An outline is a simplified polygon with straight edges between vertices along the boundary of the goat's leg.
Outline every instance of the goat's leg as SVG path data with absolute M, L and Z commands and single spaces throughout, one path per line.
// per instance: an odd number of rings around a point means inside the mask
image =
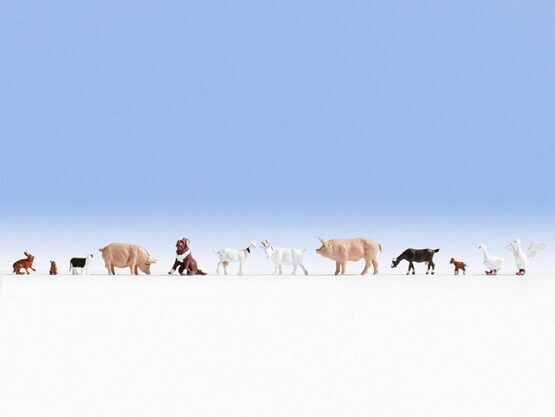
M 293 266 L 292 275 L 296 275 L 297 267 L 297 265 L 295 265 Z
M 275 264 L 274 271 L 273 270 L 273 275 L 277 275 L 278 273 L 278 266 L 279 265 Z
M 302 265 L 300 265 L 303 270 L 305 275 L 308 275 L 308 271 L 307 270 L 304 266 L 305 265 L 300 264 Z
M 279 266 L 279 275 L 283 275 L 282 265 L 280 263 Z
M 217 263 L 217 271 L 216 271 L 219 276 L 220 272 L 220 266 L 222 262 L 221 261 Z
M 243 264 L 244 263 L 240 262 L 239 263 L 238 275 L 243 275 L 243 271 L 242 268 Z
M 430 265 L 432 269 L 431 274 L 432 275 L 436 274 L 435 273 L 435 263 L 432 261 L 430 261 Z

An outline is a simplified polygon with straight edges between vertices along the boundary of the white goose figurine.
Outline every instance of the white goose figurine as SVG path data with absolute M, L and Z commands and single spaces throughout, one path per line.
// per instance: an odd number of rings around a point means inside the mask
M 528 258 L 535 257 L 537 251 L 544 249 L 548 245 L 538 242 L 532 242 L 526 251 L 523 251 L 521 247 L 521 242 L 518 238 L 512 242 L 508 244 L 505 248 L 514 254 L 515 259 L 515 263 L 518 269 L 517 275 L 523 275 L 526 273 L 526 269 L 528 265 Z
M 489 269 L 485 271 L 487 275 L 497 275 L 497 273 L 501 268 L 504 258 L 495 256 L 491 256 L 488 251 L 486 245 L 482 244 L 478 247 L 482 251 L 483 259 L 483 264 Z

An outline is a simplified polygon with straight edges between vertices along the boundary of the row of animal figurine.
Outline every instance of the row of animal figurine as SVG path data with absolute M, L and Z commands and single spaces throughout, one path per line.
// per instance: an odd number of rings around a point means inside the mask
M 335 275 L 343 275 L 346 271 L 347 262 L 364 259 L 365 265 L 361 275 L 366 275 L 371 265 L 374 275 L 378 274 L 377 254 L 382 251 L 382 245 L 373 240 L 364 238 L 326 240 L 320 237 L 321 247 L 315 250 L 317 254 L 335 261 Z M 112 243 L 100 249 L 108 275 L 115 275 L 115 268 L 129 268 L 132 275 L 138 275 L 139 270 L 146 274 L 150 274 L 150 266 L 156 262 L 144 248 L 134 244 Z M 303 263 L 304 249 L 273 247 L 267 239 L 259 243 L 265 254 L 275 265 L 274 274 L 283 274 L 283 266 L 293 266 L 292 274 L 296 274 L 298 267 L 308 276 L 308 271 Z M 175 261 L 168 274 L 173 274 L 177 272 L 181 275 L 207 275 L 199 267 L 191 252 L 189 238 L 177 239 Z M 427 267 L 426 274 L 435 274 L 434 256 L 440 249 L 417 249 L 409 248 L 392 260 L 391 268 L 396 268 L 403 259 L 408 262 L 407 275 L 416 273 L 414 263 L 425 263 Z M 257 243 L 251 240 L 245 249 L 225 249 L 214 250 L 219 259 L 216 270 L 219 275 L 221 267 L 227 276 L 229 263 L 238 263 L 238 275 L 243 275 L 243 266 L 249 256 L 257 247 Z M 520 240 L 516 239 L 505 247 L 513 253 L 518 270 L 516 275 L 525 275 L 529 258 L 534 257 L 538 251 L 544 249 L 547 245 L 537 242 L 532 242 L 526 251 L 522 249 Z M 478 246 L 482 253 L 487 275 L 496 275 L 501 268 L 504 258 L 490 255 L 485 245 Z M 94 256 L 91 254 L 84 258 L 71 258 L 69 268 L 72 274 L 86 273 Z M 26 258 L 16 261 L 13 265 L 13 272 L 20 275 L 24 269 L 28 275 L 30 270 L 36 271 L 33 267 L 34 256 L 25 250 Z M 454 274 L 466 273 L 466 264 L 451 257 L 450 262 L 454 267 Z M 51 261 L 50 275 L 58 275 L 58 270 L 55 261 Z

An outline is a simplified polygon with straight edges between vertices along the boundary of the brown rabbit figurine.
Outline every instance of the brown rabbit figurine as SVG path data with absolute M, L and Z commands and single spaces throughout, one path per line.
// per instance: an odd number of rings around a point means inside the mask
M 32 255 L 27 251 L 24 252 L 26 259 L 21 259 L 17 261 L 13 264 L 13 272 L 16 274 L 23 274 L 20 269 L 25 269 L 26 273 L 29 274 L 28 268 L 29 270 L 29 267 L 32 271 L 36 271 L 32 266 L 34 260 L 34 256 Z
M 56 275 L 58 274 L 56 262 L 51 260 L 50 263 L 50 268 L 49 275 Z

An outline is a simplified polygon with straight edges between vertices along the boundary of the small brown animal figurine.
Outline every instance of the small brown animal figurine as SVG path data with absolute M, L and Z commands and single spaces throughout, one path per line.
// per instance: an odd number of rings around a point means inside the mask
M 466 268 L 465 270 L 466 265 L 464 262 L 458 261 L 457 261 L 453 258 L 450 259 L 450 264 L 453 264 L 455 268 L 454 272 L 455 276 L 459 274 L 459 270 L 462 270 L 464 275 L 466 275 Z
M 58 274 L 56 262 L 54 261 L 50 261 L 50 268 L 49 275 L 56 275 Z
M 200 270 L 195 259 L 194 259 L 188 246 L 190 242 L 188 238 L 182 238 L 177 241 L 176 246 L 176 258 L 172 268 L 167 274 L 172 274 L 178 270 L 179 274 L 183 275 L 186 270 L 186 275 L 206 275 L 206 273 Z
M 20 269 L 25 269 L 26 273 L 29 274 L 28 268 L 29 269 L 33 270 L 31 271 L 36 271 L 32 266 L 34 260 L 34 256 L 32 255 L 27 251 L 25 251 L 24 254 L 26 257 L 26 259 L 21 259 L 17 261 L 13 264 L 13 272 L 16 274 L 23 274 Z

